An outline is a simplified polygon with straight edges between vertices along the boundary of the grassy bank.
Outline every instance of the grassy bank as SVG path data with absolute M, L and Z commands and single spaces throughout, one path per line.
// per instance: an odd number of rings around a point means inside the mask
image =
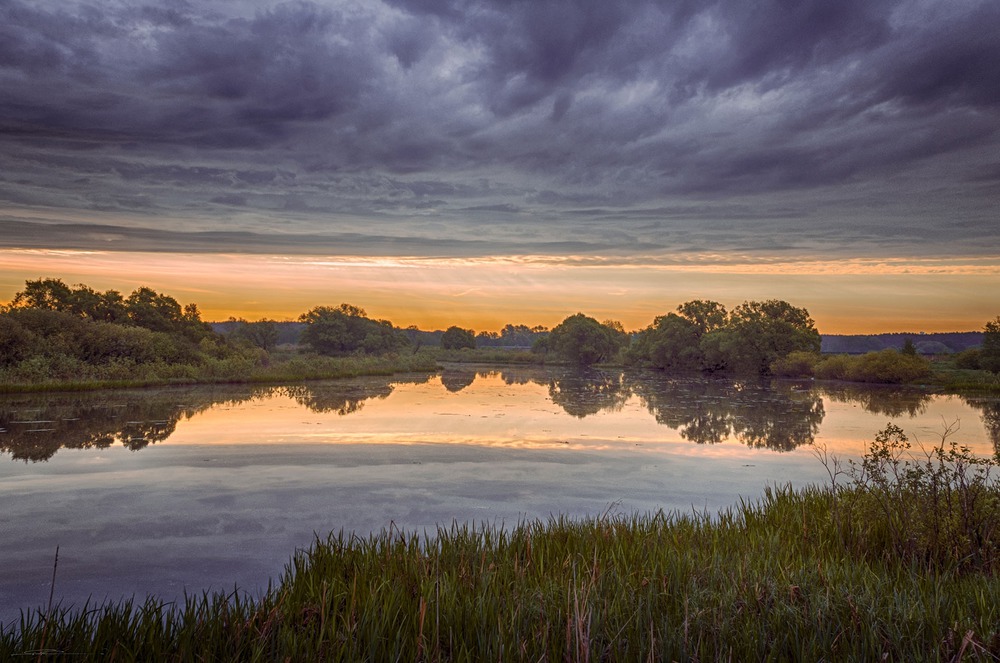
M 0 660 L 22 656 L 72 660 L 784 660 L 995 660 L 1000 651 L 1000 489 L 989 473 L 994 461 L 975 459 L 959 447 L 948 445 L 911 459 L 902 431 L 888 426 L 863 461 L 845 473 L 830 458 L 831 484 L 824 488 L 767 490 L 763 499 L 714 516 L 663 514 L 522 523 L 511 529 L 457 525 L 423 536 L 391 530 L 365 538 L 336 533 L 294 557 L 279 584 L 260 598 L 215 596 L 190 599 L 184 606 L 162 605 L 153 600 L 23 616 L 21 624 L 0 635 Z
M 176 609 L 153 601 L 105 606 L 85 611 L 30 617 L 0 639 L 0 659 L 45 652 L 75 660 L 516 660 L 765 659 L 951 660 L 962 653 L 971 660 L 1000 652 L 1000 580 L 993 573 L 930 569 L 880 553 L 858 558 L 836 533 L 828 494 L 771 492 L 762 503 L 726 513 L 719 518 L 662 515 L 581 522 L 526 523 L 510 532 L 456 525 L 429 539 L 387 531 L 365 540 L 335 535 L 295 558 L 280 585 L 260 600 L 215 597 L 195 599 Z
M 81 364 L 40 371 L 36 376 L 0 370 L 0 393 L 41 391 L 88 390 L 189 384 L 250 383 L 284 383 L 312 380 L 417 372 L 432 372 L 438 370 L 437 360 L 429 353 L 405 353 L 394 355 L 370 356 L 329 357 L 288 352 L 264 356 L 257 352 L 217 359 L 208 358 L 197 364 L 172 364 L 162 363 L 134 364 L 125 362 L 99 366 Z
M 1000 393 L 1000 375 L 981 369 L 958 368 L 950 357 L 932 362 L 932 368 L 933 374 L 930 382 L 946 391 L 953 393 Z
M 463 348 L 459 349 L 445 349 L 438 347 L 426 347 L 419 350 L 443 362 L 506 365 L 512 364 L 519 365 L 526 365 L 561 364 L 566 362 L 554 361 L 554 356 L 546 359 L 545 355 L 532 352 L 526 349 L 495 347 Z

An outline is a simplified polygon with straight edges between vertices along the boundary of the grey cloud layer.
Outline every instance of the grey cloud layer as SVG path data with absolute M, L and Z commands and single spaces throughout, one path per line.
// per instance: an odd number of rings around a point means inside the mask
M 777 245 L 858 253 L 885 249 L 922 254 L 944 223 L 962 224 L 964 239 L 936 249 L 959 254 L 997 246 L 995 205 L 1000 195 L 1000 3 L 943 0 L 740 2 L 390 0 L 386 2 L 165 2 L 143 7 L 132 2 L 0 1 L 0 200 L 21 229 L 39 209 L 64 224 L 103 222 L 124 229 L 193 233 L 186 242 L 261 250 L 245 233 L 335 252 L 359 236 L 412 245 L 414 252 L 484 254 L 492 252 L 674 250 L 699 245 L 764 251 Z M 3 245 L 27 245 L 38 233 L 3 234 Z M 351 250 L 367 250 L 369 238 Z

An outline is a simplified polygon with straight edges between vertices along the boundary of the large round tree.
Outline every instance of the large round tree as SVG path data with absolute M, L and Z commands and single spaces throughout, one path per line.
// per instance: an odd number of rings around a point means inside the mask
M 364 310 L 347 304 L 342 304 L 336 308 L 323 306 L 317 307 L 300 316 L 300 321 L 306 323 L 306 328 L 302 331 L 301 341 L 320 354 L 329 355 L 366 354 L 383 354 L 398 350 L 408 343 L 407 337 L 387 320 L 375 320 L 368 318 Z
M 628 338 L 621 331 L 617 330 L 581 313 L 578 313 L 565 319 L 552 330 L 548 338 L 548 348 L 570 361 L 580 365 L 589 365 L 611 359 Z
M 744 374 L 768 374 L 772 363 L 794 351 L 819 352 L 821 339 L 807 310 L 780 300 L 768 300 L 763 302 L 753 301 L 747 302 L 735 308 L 730 314 L 726 325 L 704 335 L 700 343 L 706 367 L 711 370 L 721 368 Z
M 451 326 L 441 335 L 441 346 L 445 349 L 458 349 L 467 348 L 474 349 L 476 346 L 476 338 L 475 333 L 471 330 L 463 329 L 457 326 Z

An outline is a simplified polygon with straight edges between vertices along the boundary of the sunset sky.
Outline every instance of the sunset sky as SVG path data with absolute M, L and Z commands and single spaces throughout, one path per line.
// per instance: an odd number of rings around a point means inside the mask
M 9 300 L 28 278 L 51 277 L 126 292 L 145 284 L 199 306 L 209 321 L 231 317 L 292 319 L 315 305 L 348 302 L 401 326 L 498 328 L 507 322 L 552 325 L 578 310 L 637 329 L 689 299 L 710 298 L 732 307 L 748 299 L 780 298 L 809 309 L 822 333 L 977 330 L 1000 312 L 1000 7 L 995 0 L 616 1 L 360 0 L 281 3 L 263 0 L 135 1 L 0 0 L 0 301 Z

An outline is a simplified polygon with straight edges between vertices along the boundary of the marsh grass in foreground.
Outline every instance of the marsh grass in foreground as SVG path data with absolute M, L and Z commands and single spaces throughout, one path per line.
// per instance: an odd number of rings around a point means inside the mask
M 997 528 L 999 487 L 990 474 L 994 460 L 972 459 L 963 448 L 942 444 L 937 451 L 911 457 L 903 433 L 887 426 L 861 463 L 842 471 L 834 459 L 827 459 L 833 481 L 825 488 L 766 490 L 763 499 L 717 514 L 658 514 L 522 523 L 510 529 L 457 525 L 423 536 L 391 529 L 365 538 L 336 533 L 295 556 L 280 583 L 257 600 L 234 595 L 191 598 L 182 606 L 128 602 L 91 609 L 34 613 L 0 636 L 0 659 L 33 656 L 51 660 L 701 660 L 995 660 L 1000 654 L 1000 533 Z

